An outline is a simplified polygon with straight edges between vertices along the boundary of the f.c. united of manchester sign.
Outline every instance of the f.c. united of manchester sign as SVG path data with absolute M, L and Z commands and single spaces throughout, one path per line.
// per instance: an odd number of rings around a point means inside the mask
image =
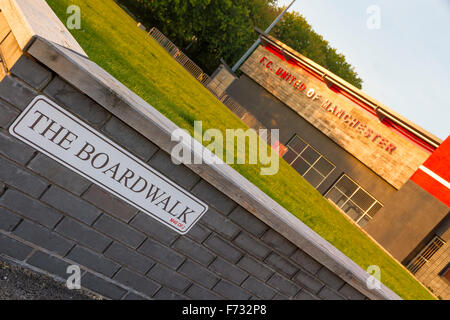
M 303 119 L 347 152 L 353 156 L 398 190 L 405 183 L 430 154 L 425 148 L 417 148 L 416 140 L 403 135 L 401 129 L 397 130 L 397 124 L 386 121 L 374 111 L 365 106 L 363 102 L 324 80 L 323 75 L 316 74 L 306 66 L 295 61 L 295 59 L 287 58 L 274 47 L 269 45 L 258 47 L 241 68 L 242 72 Z M 279 126 L 283 125 L 277 117 L 281 115 L 277 110 L 270 114 L 274 119 L 267 119 L 269 128 L 272 120 Z M 262 112 L 261 120 L 266 116 Z M 239 90 L 237 84 L 234 90 Z
M 9 131 L 14 136 L 81 175 L 135 207 L 163 223 L 181 234 L 186 234 L 208 209 L 207 205 L 107 138 L 43 96 L 38 96 L 31 103 L 10 127 Z
M 275 68 L 273 62 L 264 56 L 260 59 L 260 64 L 264 66 L 268 70 L 273 72 L 279 79 L 284 80 L 283 82 L 295 89 L 295 92 L 304 94 L 313 101 L 320 103 L 321 108 L 329 113 L 342 120 L 342 123 L 348 127 L 353 129 L 366 138 L 373 142 L 379 147 L 383 149 L 391 155 L 397 148 L 396 145 L 392 143 L 365 123 L 361 121 L 356 117 L 352 115 L 344 109 L 333 103 L 329 98 L 321 102 L 322 96 L 316 88 L 310 88 L 302 81 L 300 77 L 296 76 L 287 70 L 285 70 L 281 67 Z

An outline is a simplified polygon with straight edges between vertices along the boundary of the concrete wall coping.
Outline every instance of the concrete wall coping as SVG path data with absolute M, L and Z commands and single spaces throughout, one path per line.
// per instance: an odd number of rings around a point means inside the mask
M 36 37 L 40 37 L 70 49 L 79 54 L 87 56 L 85 52 L 45 1 L 39 0 L 0 0 L 0 7 L 6 18 L 8 23 L 12 30 L 21 49 L 26 50 Z
M 52 70 L 62 78 L 74 86 L 145 137 L 169 153 L 176 142 L 171 141 L 171 133 L 179 127 L 130 90 L 99 66 L 80 53 L 71 42 L 69 47 L 58 37 L 54 37 L 49 33 L 41 32 L 34 34 L 32 43 L 24 47 L 29 54 Z M 392 299 L 396 300 L 402 299 L 383 284 L 380 289 L 371 290 L 366 287 L 366 282 L 370 275 L 350 259 L 263 192 L 227 164 L 193 164 L 187 166 L 209 183 L 278 232 L 362 293 L 371 299 Z M 35 11 L 31 9 L 22 11 L 23 24 L 32 26 L 39 25 L 39 29 L 32 30 L 57 30 L 63 27 L 56 16 L 48 11 L 48 7 L 44 0 L 0 0 L 1 8 L 7 3 L 11 10 L 15 9 L 20 10 L 24 5 L 33 3 L 33 7 L 45 6 L 45 9 Z M 17 22 L 11 25 L 14 35 L 17 28 L 20 35 L 23 31 L 23 27 Z

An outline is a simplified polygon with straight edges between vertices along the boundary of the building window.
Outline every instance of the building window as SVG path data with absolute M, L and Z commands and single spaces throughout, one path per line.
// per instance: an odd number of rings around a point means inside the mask
M 382 207 L 381 203 L 374 198 L 346 175 L 344 174 L 330 189 L 325 196 L 329 200 L 335 204 L 346 214 L 356 222 L 359 226 L 364 227 L 375 215 Z
M 439 236 L 435 236 L 425 248 L 407 265 L 407 269 L 411 271 L 414 274 L 418 272 L 434 255 L 445 243 Z
M 336 167 L 315 149 L 299 137 L 296 135 L 286 144 L 287 150 L 283 156 L 284 160 L 288 163 L 315 188 L 317 189 Z

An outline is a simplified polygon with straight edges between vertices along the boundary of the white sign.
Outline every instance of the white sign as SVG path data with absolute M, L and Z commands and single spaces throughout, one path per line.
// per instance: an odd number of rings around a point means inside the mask
M 207 205 L 122 148 L 103 135 L 60 107 L 44 96 L 37 96 L 10 127 L 9 131 L 12 135 L 88 179 L 94 183 L 166 225 L 181 234 L 186 234 L 208 209 Z

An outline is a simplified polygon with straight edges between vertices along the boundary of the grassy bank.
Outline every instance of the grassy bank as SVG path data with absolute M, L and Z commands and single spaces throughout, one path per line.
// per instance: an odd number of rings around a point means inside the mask
M 90 0 L 49 0 L 47 1 L 63 22 L 67 19 L 66 8 L 73 3 L 81 7 L 81 30 L 71 30 L 74 36 L 92 60 L 106 70 L 180 127 L 193 133 L 194 120 L 203 120 L 203 129 L 216 128 L 225 132 L 225 129 L 245 128 L 244 124 L 169 56 L 154 40 L 136 26 L 135 22 L 118 6 L 111 0 L 96 1 Z M 259 165 L 232 165 L 236 170 L 358 264 L 365 269 L 371 265 L 378 265 L 381 269 L 382 282 L 405 299 L 429 299 L 433 298 L 415 279 L 332 206 L 293 169 L 281 159 L 279 172 L 273 176 L 261 176 Z

